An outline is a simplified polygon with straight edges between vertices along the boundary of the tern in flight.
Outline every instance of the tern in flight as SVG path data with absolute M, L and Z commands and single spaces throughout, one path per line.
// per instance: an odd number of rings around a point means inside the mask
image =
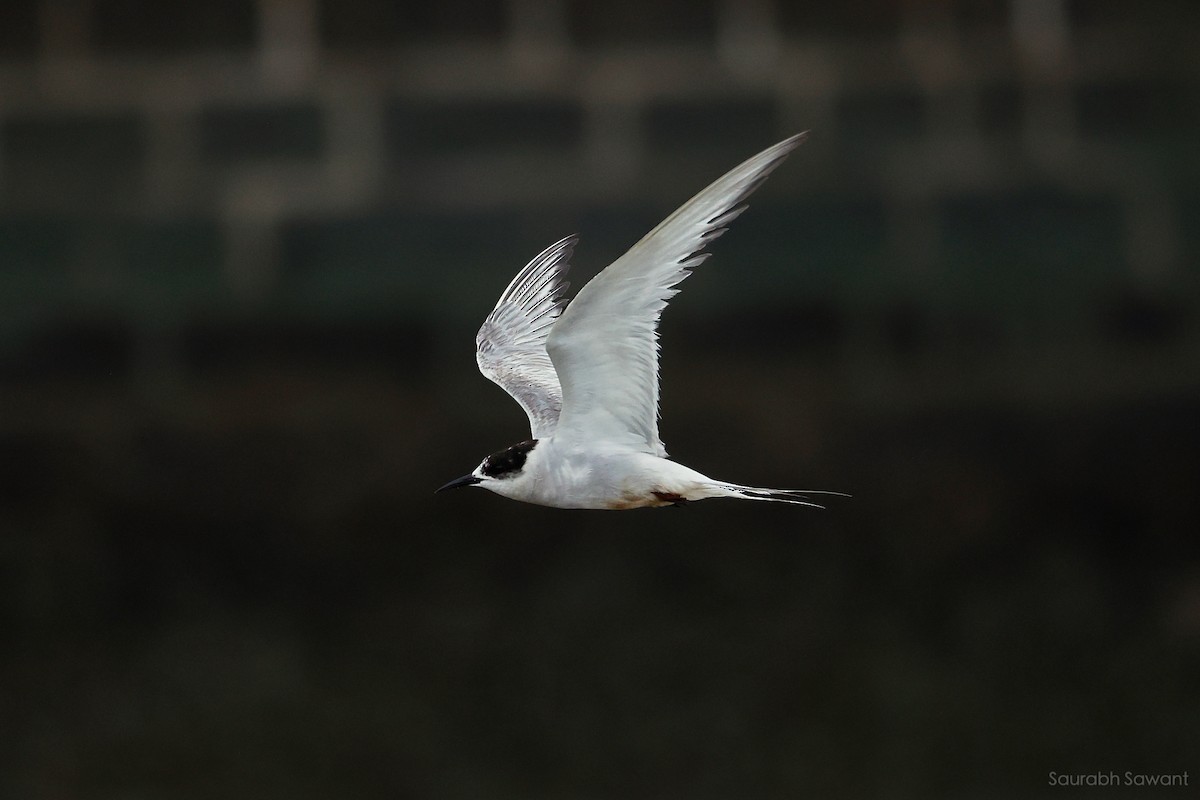
M 669 459 L 658 432 L 659 352 L 657 328 L 662 310 L 678 291 L 675 287 L 711 255 L 704 250 L 748 207 L 743 202 L 807 135 L 801 132 L 769 148 L 725 174 L 673 213 L 618 259 L 598 274 L 567 304 L 562 295 L 568 284 L 563 280 L 577 237 L 569 236 L 548 247 L 520 271 L 505 290 L 477 334 L 477 362 L 482 373 L 509 393 L 528 414 L 532 438 L 488 456 L 470 473 L 437 489 L 477 486 L 518 501 L 563 508 L 624 509 L 678 505 L 688 501 L 722 497 L 782 502 L 819 507 L 807 495 L 838 493 L 807 490 L 758 488 L 714 479 Z

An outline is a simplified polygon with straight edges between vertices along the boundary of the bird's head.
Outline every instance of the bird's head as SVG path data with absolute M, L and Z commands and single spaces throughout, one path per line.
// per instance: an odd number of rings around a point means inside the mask
M 536 447 L 538 440 L 534 439 L 522 442 L 487 456 L 475 470 L 440 487 L 435 492 L 466 486 L 479 486 L 503 495 L 511 495 L 524 474 L 524 470 L 528 454 Z

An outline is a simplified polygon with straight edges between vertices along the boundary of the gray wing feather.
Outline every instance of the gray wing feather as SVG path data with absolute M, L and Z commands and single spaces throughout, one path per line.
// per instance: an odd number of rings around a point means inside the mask
M 477 363 L 482 374 L 500 386 L 518 402 L 529 418 L 533 438 L 543 438 L 553 433 L 561 410 L 562 393 L 558 376 L 546 350 L 546 340 L 565 303 L 562 295 L 568 286 L 563 278 L 569 267 L 569 261 L 579 237 L 569 236 L 548 247 L 521 270 L 503 293 L 477 334 Z
M 692 198 L 592 280 L 576 295 L 549 337 L 548 349 L 566 393 L 558 437 L 572 441 L 600 437 L 620 441 L 660 457 L 666 454 L 658 432 L 658 322 L 662 311 L 682 280 L 710 255 L 705 250 L 746 207 L 745 200 L 806 136 L 800 133 L 745 161 Z

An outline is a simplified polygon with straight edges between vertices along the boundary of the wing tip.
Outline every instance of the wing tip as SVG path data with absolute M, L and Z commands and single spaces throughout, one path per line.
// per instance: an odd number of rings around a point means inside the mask
M 752 161 L 761 159 L 767 163 L 757 177 L 762 180 L 791 153 L 808 139 L 810 131 L 804 130 L 791 136 L 768 148 L 757 156 L 752 158 Z M 758 180 L 754 188 L 762 181 Z
M 570 260 L 579 238 L 578 234 L 571 234 L 555 242 L 541 251 L 518 272 L 501 295 L 495 306 L 495 311 L 509 303 L 514 303 L 523 308 L 540 297 L 549 297 L 552 302 L 560 301 L 562 293 L 568 285 L 564 278 L 570 267 Z
M 793 135 L 783 140 L 777 146 L 786 148 L 789 151 L 804 143 L 810 137 L 811 130 L 804 130 Z

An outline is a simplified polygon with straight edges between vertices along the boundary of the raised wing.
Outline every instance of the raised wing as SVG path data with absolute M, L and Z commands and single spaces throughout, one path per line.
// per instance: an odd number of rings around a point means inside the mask
M 477 333 L 477 362 L 481 372 L 511 395 L 521 406 L 529 418 L 533 438 L 543 438 L 553 433 L 560 414 L 561 392 L 558 376 L 546 350 L 546 340 L 563 307 L 562 293 L 569 286 L 563 279 L 578 237 L 570 235 L 545 249 L 519 272 L 503 293 Z
M 747 207 L 741 204 L 808 134 L 802 133 L 781 142 L 742 163 L 692 198 L 588 283 L 571 302 L 551 331 L 546 348 L 562 383 L 563 397 L 556 439 L 585 443 L 605 439 L 659 456 L 667 455 L 658 434 L 658 321 L 669 299 L 679 291 L 673 288 L 710 255 L 703 250 Z

